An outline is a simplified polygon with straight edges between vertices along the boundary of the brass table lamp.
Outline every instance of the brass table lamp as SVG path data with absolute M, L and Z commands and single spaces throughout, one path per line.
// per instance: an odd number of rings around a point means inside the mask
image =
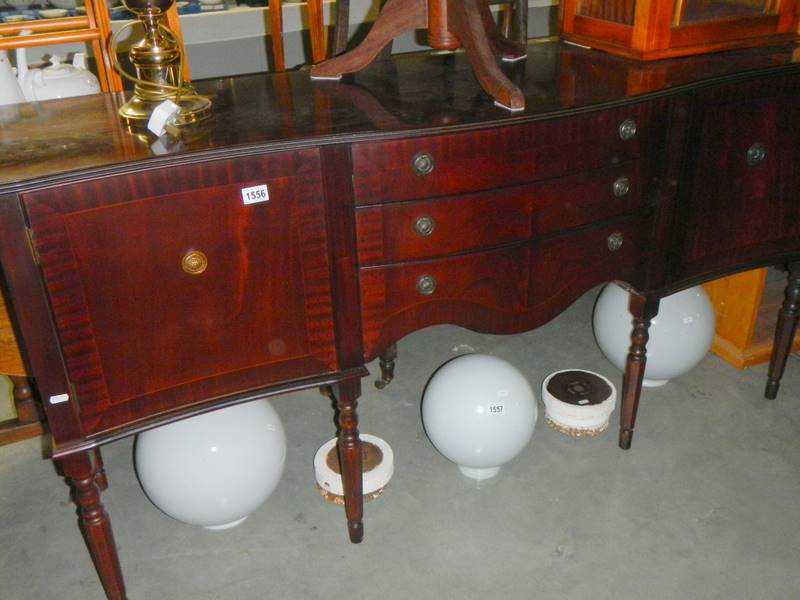
M 125 7 L 137 16 L 144 29 L 144 37 L 130 48 L 129 54 L 130 60 L 136 70 L 136 77 L 127 73 L 119 63 L 116 50 L 116 40 L 123 31 L 134 25 L 137 21 L 129 22 L 115 33 L 110 42 L 110 55 L 114 66 L 120 75 L 134 83 L 133 97 L 119 109 L 119 115 L 124 124 L 131 128 L 145 128 L 154 110 L 167 99 L 178 105 L 179 109 L 172 124 L 179 126 L 197 122 L 210 115 L 211 101 L 207 98 L 198 95 L 192 86 L 183 80 L 182 74 L 183 60 L 180 43 L 176 37 L 165 24 L 165 14 L 175 0 L 124 0 Z

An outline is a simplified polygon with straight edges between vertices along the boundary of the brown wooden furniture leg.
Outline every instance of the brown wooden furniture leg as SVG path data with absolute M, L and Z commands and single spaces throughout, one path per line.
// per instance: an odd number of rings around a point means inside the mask
M 659 300 L 653 300 L 632 292 L 630 296 L 629 310 L 633 317 L 633 327 L 631 335 L 631 346 L 627 357 L 622 389 L 621 421 L 619 437 L 619 446 L 623 449 L 629 449 L 631 445 L 646 363 L 646 347 L 649 337 L 648 331 L 652 319 L 658 314 Z
M 97 484 L 100 491 L 105 491 L 108 487 L 108 482 L 105 470 L 101 453 L 99 448 L 93 449 L 96 468 L 95 471 L 95 481 Z
M 396 343 L 386 348 L 383 353 L 380 354 L 379 361 L 381 372 L 381 378 L 375 381 L 375 387 L 378 389 L 384 389 L 392 381 L 394 377 L 395 361 L 397 357 L 397 347 Z
M 457 36 L 465 50 L 475 75 L 482 88 L 495 99 L 496 103 L 510 110 L 522 110 L 525 106 L 525 99 L 520 89 L 509 80 L 496 64 L 493 48 L 481 14 L 481 5 L 488 11 L 485 0 L 448 0 L 448 25 L 451 32 Z M 496 28 L 492 20 L 492 29 Z
M 334 37 L 332 55 L 336 56 L 345 50 L 347 43 L 349 31 L 349 0 L 336 1 L 335 12 Z
M 789 276 L 783 304 L 779 312 L 772 352 L 768 373 L 768 379 L 765 390 L 765 397 L 769 399 L 775 399 L 789 354 L 792 346 L 800 315 L 800 262 L 796 262 L 789 265 Z
M 9 378 L 13 385 L 13 399 L 17 417 L 0 422 L 0 445 L 16 442 L 41 435 L 43 430 L 41 422 L 43 417 L 33 394 L 32 380 L 24 376 L 9 375 Z
M 79 523 L 87 546 L 106 594 L 109 600 L 122 600 L 126 597 L 123 579 L 109 518 L 100 500 L 101 485 L 98 484 L 98 473 L 103 470 L 99 450 L 89 450 L 58 459 L 65 477 L 73 489 L 73 499 L 78 508 Z
M 476 1 L 483 25 L 483 29 L 486 33 L 494 54 L 495 55 L 506 61 L 514 61 L 526 58 L 527 54 L 527 44 L 505 37 L 501 32 L 500 28 L 495 21 L 490 9 L 489 4 L 484 1 L 478 0 Z
M 388 0 L 366 37 L 357 47 L 346 53 L 311 67 L 311 78 L 336 79 L 347 73 L 353 73 L 365 67 L 372 62 L 381 50 L 386 45 L 399 35 L 407 31 L 427 27 L 427 9 L 425 0 Z
M 338 450 L 343 482 L 346 515 L 348 524 L 348 531 L 351 542 L 358 543 L 363 539 L 363 526 L 362 522 L 363 510 L 361 444 L 358 432 L 357 399 L 361 393 L 361 384 L 359 379 L 351 379 L 339 383 L 336 387 L 335 394 L 338 411 L 338 422 L 340 429 L 338 440 Z

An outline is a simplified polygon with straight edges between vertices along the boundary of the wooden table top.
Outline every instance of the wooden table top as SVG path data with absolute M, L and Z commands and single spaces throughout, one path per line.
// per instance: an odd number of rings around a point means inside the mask
M 245 153 L 268 144 L 274 150 L 310 144 L 319 145 L 375 136 L 429 134 L 445 129 L 451 131 L 528 121 L 623 103 L 635 98 L 755 71 L 797 67 L 800 62 L 800 46 L 787 44 L 643 63 L 554 41 L 530 44 L 527 60 L 502 66 L 510 77 L 523 90 L 528 105 L 524 111 L 512 113 L 495 105 L 477 83 L 462 52 L 448 55 L 425 53 L 399 55 L 338 81 L 312 81 L 306 69 L 282 74 L 261 74 L 196 82 L 199 91 L 212 97 L 214 104 L 213 116 L 203 124 L 186 130 L 180 139 L 157 143 L 153 136 L 138 138 L 122 129 L 115 112 L 124 100 L 121 94 L 106 94 L 4 107 L 0 117 L 0 192 L 14 190 L 22 182 L 36 180 L 44 184 L 61 179 L 63 174 L 78 170 L 97 170 L 142 161 L 159 161 L 168 156 L 197 153 L 218 156 L 235 151 Z

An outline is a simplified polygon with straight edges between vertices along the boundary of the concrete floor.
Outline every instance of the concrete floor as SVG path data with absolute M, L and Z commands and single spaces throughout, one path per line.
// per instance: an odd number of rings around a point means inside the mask
M 609 431 L 593 439 L 573 439 L 547 428 L 542 408 L 532 443 L 493 480 L 476 487 L 432 447 L 421 427 L 419 401 L 424 384 L 438 365 L 469 348 L 503 357 L 521 368 L 537 391 L 543 378 L 553 370 L 574 367 L 599 371 L 619 383 L 620 376 L 598 351 L 589 325 L 596 289 L 542 329 L 520 336 L 484 336 L 453 327 L 435 327 L 401 340 L 396 382 L 379 392 L 367 380 L 360 408 L 362 431 L 385 437 L 395 451 L 396 474 L 382 497 L 366 505 L 364 543 L 349 545 L 342 508 L 322 500 L 315 488 L 312 465 L 313 452 L 334 433 L 328 402 L 313 390 L 273 400 L 288 433 L 288 457 L 285 475 L 271 498 L 240 527 L 220 533 L 175 522 L 151 505 L 134 477 L 131 439 L 109 445 L 104 452 L 111 487 L 103 496 L 112 520 L 130 598 L 183 600 L 356 598 L 393 600 L 496 599 L 800 599 L 800 359 L 791 357 L 778 401 L 763 400 L 764 366 L 740 373 L 711 354 L 691 373 L 643 395 L 632 451 L 622 452 L 616 446 L 617 413 Z M 79 532 L 67 490 L 35 440 L 0 448 L 0 594 L 4 600 L 87 600 L 104 598 Z

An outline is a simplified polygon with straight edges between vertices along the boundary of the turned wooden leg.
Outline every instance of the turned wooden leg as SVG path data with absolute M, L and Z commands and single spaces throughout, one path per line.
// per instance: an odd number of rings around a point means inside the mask
M 626 361 L 622 390 L 621 421 L 619 439 L 619 446 L 623 449 L 629 449 L 631 445 L 646 363 L 646 347 L 649 337 L 650 321 L 658 314 L 659 299 L 652 300 L 631 292 L 629 305 L 629 309 L 633 317 L 633 327 L 631 335 L 631 344 Z
M 102 469 L 99 450 L 90 450 L 58 459 L 65 477 L 73 490 L 73 499 L 78 507 L 79 525 L 103 587 L 109 600 L 122 600 L 126 597 L 121 570 L 109 518 L 100 500 L 101 486 L 98 482 L 98 474 Z M 104 474 L 101 479 L 105 481 Z
M 361 445 L 358 432 L 357 400 L 361 392 L 360 380 L 354 379 L 339 383 L 335 392 L 337 402 L 339 431 L 338 442 L 338 450 L 343 482 L 345 505 L 350 541 L 358 544 L 363 538 L 363 526 L 362 522 L 363 510 Z
M 313 66 L 310 72 L 312 78 L 339 78 L 343 74 L 357 72 L 372 62 L 383 48 L 396 37 L 404 32 L 427 27 L 427 5 L 425 0 L 388 0 L 366 37 L 357 47 L 341 55 Z
M 796 262 L 789 265 L 789 278 L 785 293 L 785 299 L 779 312 L 768 373 L 768 378 L 765 390 L 765 397 L 769 399 L 775 399 L 789 354 L 790 354 L 800 315 L 800 262 Z
M 20 423 L 35 423 L 44 418 L 34 397 L 32 382 L 29 378 L 22 376 L 8 376 L 13 385 L 13 396 L 17 417 Z
M 43 415 L 39 404 L 35 399 L 32 380 L 24 376 L 9 375 L 13 388 L 12 396 L 17 417 L 0 422 L 0 445 L 11 443 L 38 436 L 43 432 L 42 425 Z
M 105 491 L 108 487 L 108 483 L 101 453 L 98 447 L 93 450 L 96 469 L 95 470 L 95 480 L 100 491 Z
M 381 378 L 375 381 L 375 387 L 378 389 L 384 389 L 392 381 L 394 377 L 395 361 L 397 357 L 397 344 L 392 344 L 384 350 L 384 352 L 380 354 L 379 361 L 381 372 Z
M 511 110 L 522 110 L 525 106 L 525 99 L 520 89 L 509 80 L 495 62 L 494 49 L 487 32 L 482 13 L 486 0 L 448 0 L 447 4 L 449 29 L 460 41 L 465 50 L 475 75 L 482 88 L 495 99 L 497 104 Z M 506 41 L 509 45 L 514 42 Z

